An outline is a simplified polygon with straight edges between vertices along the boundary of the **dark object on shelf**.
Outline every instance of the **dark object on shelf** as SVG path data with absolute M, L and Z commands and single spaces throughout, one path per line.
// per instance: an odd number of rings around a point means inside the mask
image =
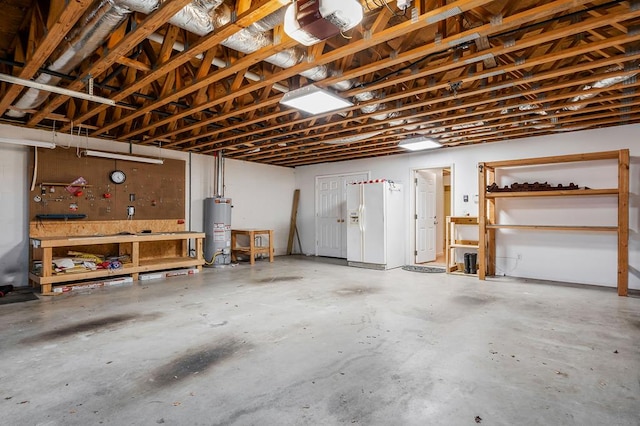
M 36 218 L 40 220 L 60 220 L 65 219 L 63 220 L 74 219 L 83 219 L 87 217 L 87 215 L 85 214 L 38 214 L 37 213 Z
M 556 186 L 551 185 L 546 182 L 542 183 L 538 182 L 530 183 L 526 182 L 521 184 L 516 182 L 509 186 L 499 187 L 495 182 L 487 186 L 487 192 L 518 192 L 541 191 L 570 190 L 577 190 L 581 188 L 573 183 L 566 185 L 559 184 Z M 586 187 L 583 189 L 590 189 Z

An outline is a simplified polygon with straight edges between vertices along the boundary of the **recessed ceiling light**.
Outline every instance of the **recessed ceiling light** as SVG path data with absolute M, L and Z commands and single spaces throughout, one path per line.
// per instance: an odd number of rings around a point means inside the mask
M 403 140 L 397 145 L 400 147 L 409 150 L 413 151 L 431 149 L 442 147 L 442 145 L 434 139 L 425 137 L 416 137 Z
M 320 114 L 353 106 L 353 104 L 345 99 L 340 97 L 333 93 L 324 89 L 318 87 L 312 84 L 289 92 L 284 95 L 280 101 L 281 104 L 312 114 Z

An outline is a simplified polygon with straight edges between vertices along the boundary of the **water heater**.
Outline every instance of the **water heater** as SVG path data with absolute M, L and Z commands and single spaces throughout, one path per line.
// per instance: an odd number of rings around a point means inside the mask
M 204 199 L 204 229 L 205 233 L 204 248 L 204 255 L 207 266 L 220 266 L 230 264 L 231 258 L 231 199 L 222 197 L 214 197 Z

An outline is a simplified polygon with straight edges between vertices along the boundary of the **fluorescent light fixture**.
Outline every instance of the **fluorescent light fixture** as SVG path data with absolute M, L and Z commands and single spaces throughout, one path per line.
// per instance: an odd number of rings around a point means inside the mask
M 280 101 L 281 104 L 307 112 L 311 114 L 320 114 L 352 106 L 352 103 L 328 91 L 311 84 L 307 86 L 285 93 Z
M 138 162 L 153 164 L 163 164 L 165 160 L 161 159 L 143 157 L 125 154 L 120 154 L 116 153 L 99 151 L 90 150 L 86 150 L 82 153 L 87 156 L 88 156 L 112 159 L 118 160 Z
M 35 147 L 48 148 L 52 149 L 56 147 L 56 144 L 52 142 L 38 141 L 22 139 L 16 139 L 10 138 L 0 137 L 0 143 L 3 143 L 15 145 L 30 146 Z
M 91 101 L 108 105 L 115 107 L 116 103 L 114 100 L 71 90 L 50 85 L 40 83 L 30 80 L 20 78 L 5 74 L 0 74 L 0 80 L 9 83 L 37 89 L 49 92 Z
M 400 141 L 398 146 L 405 149 L 413 151 L 431 149 L 442 147 L 442 145 L 434 139 L 426 137 L 414 137 L 416 138 L 411 138 Z

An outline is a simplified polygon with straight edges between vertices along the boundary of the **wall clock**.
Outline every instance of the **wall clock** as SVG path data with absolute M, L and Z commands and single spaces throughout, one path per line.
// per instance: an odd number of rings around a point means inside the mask
M 117 184 L 121 184 L 125 182 L 126 178 L 126 176 L 124 172 L 120 170 L 115 170 L 110 173 L 110 179 L 113 183 Z

